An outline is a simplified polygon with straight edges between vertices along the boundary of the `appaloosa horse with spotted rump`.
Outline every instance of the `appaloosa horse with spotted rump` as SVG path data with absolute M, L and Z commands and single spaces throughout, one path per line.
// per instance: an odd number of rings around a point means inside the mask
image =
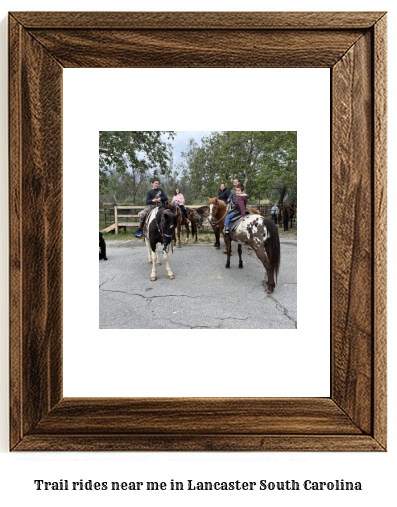
M 157 244 L 159 243 L 163 244 L 163 254 L 167 275 L 170 280 L 176 278 L 170 268 L 168 250 L 173 238 L 173 236 L 178 216 L 173 214 L 171 209 L 164 207 L 155 207 L 150 213 L 145 222 L 143 229 L 146 245 L 148 249 L 148 262 L 152 264 L 151 281 L 157 281 L 157 265 L 161 265 L 157 252 Z
M 225 241 L 224 254 L 227 254 L 225 235 L 223 231 L 226 218 L 227 214 L 231 212 L 231 210 L 227 204 L 223 200 L 216 198 L 212 198 L 208 197 L 208 211 L 203 211 L 203 215 L 208 217 L 208 220 L 212 227 L 214 231 L 216 240 L 214 246 L 215 248 L 220 249 L 220 233 L 221 231 Z M 250 214 L 260 215 L 259 211 L 255 209 L 250 206 L 247 206 L 247 212 L 252 213 Z M 231 248 L 230 253 L 231 255 Z
M 239 268 L 243 268 L 242 255 L 242 244 L 247 244 L 253 249 L 267 271 L 266 293 L 273 293 L 275 287 L 280 264 L 280 246 L 279 235 L 277 226 L 273 221 L 254 214 L 250 214 L 237 220 L 235 226 L 231 229 L 229 234 L 225 234 L 225 240 L 227 251 L 227 257 L 226 268 L 230 268 L 230 261 L 231 241 L 238 242 Z

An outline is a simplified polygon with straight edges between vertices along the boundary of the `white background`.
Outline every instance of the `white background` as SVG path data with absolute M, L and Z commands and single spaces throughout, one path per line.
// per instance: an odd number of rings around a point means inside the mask
M 8 316 L 7 255 L 4 247 L 0 250 L 2 326 L 0 336 L 0 386 L 0 495 L 3 505 L 28 504 L 34 506 L 59 505 L 84 505 L 90 500 L 100 507 L 111 502 L 119 506 L 168 504 L 179 505 L 217 505 L 222 502 L 230 504 L 269 505 L 336 505 L 346 506 L 358 503 L 362 506 L 372 506 L 376 504 L 394 505 L 396 496 L 394 471 L 397 465 L 396 432 L 396 375 L 395 371 L 396 349 L 394 337 L 396 328 L 393 308 L 389 302 L 389 439 L 387 453 L 276 453 L 220 453 L 159 453 L 155 454 L 145 453 L 45 453 L 17 454 L 8 452 L 8 347 L 7 330 Z M 107 481 L 163 481 L 192 479 L 196 481 L 221 480 L 293 480 L 302 481 L 306 479 L 328 481 L 340 479 L 362 482 L 364 490 L 360 493 L 342 492 L 237 492 L 233 493 L 201 492 L 104 492 L 40 492 L 34 490 L 33 479 L 57 480 L 61 479 Z M 125 2 L 114 0 L 111 4 L 99 1 L 94 4 L 94 10 L 275 10 L 297 10 L 297 2 L 281 1 L 277 3 L 264 1 L 226 2 L 215 1 L 187 2 L 167 1 Z M 396 7 L 392 1 L 374 2 L 345 1 L 299 2 L 299 9 L 307 10 L 389 10 L 389 48 L 396 47 Z M 0 125 L 1 131 L 0 212 L 4 225 L 1 231 L 2 245 L 7 244 L 7 158 L 7 83 L 6 72 L 1 73 Z M 395 55 L 389 50 L 389 140 L 389 167 L 395 167 L 396 110 L 395 95 Z M 33 10 L 31 2 L 6 0 L 3 4 L 1 24 L 1 58 L 2 70 L 6 69 L 7 57 L 7 37 L 6 10 Z M 72 1 L 56 4 L 59 10 L 92 10 L 90 3 L 83 0 Z M 55 10 L 54 2 L 38 1 L 34 3 L 35 10 Z M 389 171 L 389 201 L 394 200 L 395 172 Z M 389 301 L 393 299 L 392 282 L 395 278 L 395 267 L 389 263 Z M 396 257 L 392 226 L 390 221 L 389 259 Z
M 330 69 L 64 69 L 64 95 L 64 396 L 245 396 L 329 396 L 330 260 L 330 237 L 329 222 L 326 218 L 316 225 L 305 211 L 313 200 L 313 186 L 321 191 L 319 197 L 327 210 L 330 205 Z M 299 223 L 298 272 L 298 329 L 270 330 L 183 330 L 179 331 L 115 330 L 98 330 L 98 267 L 92 261 L 96 254 L 96 229 L 76 226 L 76 213 L 83 215 L 85 224 L 96 223 L 98 194 L 95 190 L 98 179 L 98 130 L 150 130 L 156 127 L 162 130 L 287 130 L 298 132 L 298 196 L 303 210 Z M 91 244 L 93 248 L 78 248 L 78 262 L 76 262 L 76 246 Z

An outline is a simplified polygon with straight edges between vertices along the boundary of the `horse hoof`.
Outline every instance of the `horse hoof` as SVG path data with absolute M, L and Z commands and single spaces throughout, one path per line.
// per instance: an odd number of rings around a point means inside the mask
M 237 266 L 241 269 L 243 268 L 243 265 L 241 265 Z
M 177 244 L 177 248 L 181 248 L 181 247 L 180 243 L 178 246 Z
M 169 274 L 168 279 L 172 280 L 176 278 L 175 277 L 174 275 L 170 275 Z
M 152 281 L 156 281 L 157 279 L 157 277 L 151 277 L 150 281 L 151 280 Z
M 226 264 L 225 267 L 229 269 L 230 267 L 231 266 Z

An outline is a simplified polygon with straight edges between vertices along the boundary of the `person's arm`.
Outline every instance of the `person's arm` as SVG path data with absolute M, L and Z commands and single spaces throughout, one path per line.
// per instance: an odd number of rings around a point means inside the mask
M 164 203 L 168 201 L 168 198 L 162 189 L 161 188 L 161 192 L 160 199 L 162 203 Z
M 153 200 L 152 191 L 149 190 L 147 193 L 146 200 L 146 204 L 149 205 L 153 204 L 152 198 Z

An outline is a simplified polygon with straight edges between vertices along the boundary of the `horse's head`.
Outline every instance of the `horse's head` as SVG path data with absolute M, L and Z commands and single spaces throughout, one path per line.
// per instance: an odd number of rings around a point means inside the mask
M 210 222 L 216 219 L 219 208 L 219 204 L 220 202 L 218 198 L 214 198 L 208 197 L 208 210 L 209 208 L 208 218 L 209 222 Z
M 200 229 L 202 228 L 202 214 L 199 213 L 198 210 L 195 210 L 191 208 L 186 208 L 188 213 L 188 217 L 190 220 L 194 225 L 196 227 Z
M 173 238 L 173 234 L 178 220 L 178 215 L 173 214 L 172 210 L 165 209 L 162 213 L 160 224 L 160 232 L 163 238 L 164 247 L 170 244 Z

